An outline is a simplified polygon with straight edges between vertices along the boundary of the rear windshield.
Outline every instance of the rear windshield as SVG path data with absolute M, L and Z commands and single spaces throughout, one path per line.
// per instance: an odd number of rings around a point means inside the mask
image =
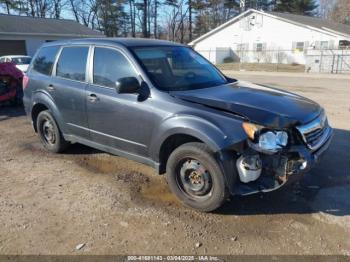
M 32 70 L 39 73 L 46 75 L 51 75 L 56 56 L 59 49 L 59 46 L 51 46 L 49 47 L 44 47 L 40 49 L 38 54 L 37 54 L 33 63 Z

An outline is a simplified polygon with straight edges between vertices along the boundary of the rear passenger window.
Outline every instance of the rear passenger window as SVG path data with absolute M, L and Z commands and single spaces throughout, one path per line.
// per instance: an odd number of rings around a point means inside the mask
M 59 48 L 58 46 L 54 46 L 50 47 L 44 47 L 40 49 L 38 54 L 34 60 L 32 70 L 40 73 L 46 75 L 51 75 L 53 66 L 57 52 L 58 52 Z
M 85 75 L 87 58 L 89 47 L 66 47 L 63 48 L 57 63 L 56 70 L 56 75 L 63 78 L 75 80 L 80 81 L 85 81 Z
M 106 48 L 100 48 L 96 47 L 94 50 L 93 75 L 93 82 L 94 84 L 115 88 L 115 82 L 119 79 L 125 77 L 138 77 L 129 61 L 118 51 L 112 49 Z

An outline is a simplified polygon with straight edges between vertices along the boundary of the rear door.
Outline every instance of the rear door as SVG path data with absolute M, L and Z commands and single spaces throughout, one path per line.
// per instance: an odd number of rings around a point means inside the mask
M 55 65 L 53 71 L 53 75 L 51 83 L 46 87 L 52 96 L 61 114 L 70 134 L 89 139 L 89 134 L 86 111 L 86 91 L 87 83 L 86 79 L 87 59 L 90 47 L 86 45 L 87 46 L 63 46 L 60 51 Z

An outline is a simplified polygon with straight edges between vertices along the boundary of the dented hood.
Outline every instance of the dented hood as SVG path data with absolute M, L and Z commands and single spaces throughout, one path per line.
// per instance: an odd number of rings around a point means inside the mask
M 241 81 L 235 83 L 209 88 L 186 91 L 176 91 L 170 92 L 171 95 L 184 100 L 240 115 L 255 123 L 269 127 L 280 128 L 284 128 L 296 125 L 304 124 L 314 119 L 321 113 L 322 109 L 318 104 L 304 97 L 277 89 Z

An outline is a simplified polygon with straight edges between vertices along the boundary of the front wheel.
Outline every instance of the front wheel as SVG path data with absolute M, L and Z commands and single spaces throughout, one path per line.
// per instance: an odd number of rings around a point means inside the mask
M 171 190 L 184 205 L 205 212 L 210 212 L 220 207 L 224 202 L 228 196 L 228 193 L 223 173 L 218 162 L 209 148 L 205 144 L 196 142 L 194 143 L 187 143 L 174 150 L 168 159 L 166 177 L 168 183 Z

